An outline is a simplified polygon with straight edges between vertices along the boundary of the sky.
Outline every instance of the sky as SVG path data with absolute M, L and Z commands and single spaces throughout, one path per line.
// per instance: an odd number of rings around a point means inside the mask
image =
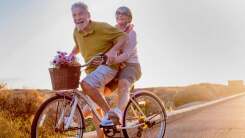
M 133 16 L 133 21 L 137 35 L 139 56 L 143 74 L 142 78 L 136 83 L 136 87 L 178 86 L 204 82 L 227 84 L 227 80 L 244 80 L 245 78 L 245 18 L 245 1 L 240 0 L 166 0 L 83 0 L 88 6 L 93 20 L 106 22 L 115 25 L 115 10 L 120 6 L 127 6 L 132 10 Z M 24 0 L 20 1 L 8 0 L 1 0 L 0 7 L 0 82 L 6 82 L 11 88 L 30 88 L 51 89 L 51 84 L 48 71 L 51 61 L 58 50 L 70 52 L 74 45 L 73 36 L 73 32 L 74 26 L 71 14 L 70 7 L 76 0 L 48 0 L 36 1 Z

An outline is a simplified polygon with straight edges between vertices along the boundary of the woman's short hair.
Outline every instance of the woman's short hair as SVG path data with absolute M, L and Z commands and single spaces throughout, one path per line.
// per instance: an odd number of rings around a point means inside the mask
M 132 18 L 133 18 L 131 10 L 127 7 L 126 6 L 122 6 L 118 8 L 117 7 L 116 13 L 116 15 L 118 11 L 122 11 L 126 13 L 130 20 L 128 21 L 131 22 L 132 22 Z

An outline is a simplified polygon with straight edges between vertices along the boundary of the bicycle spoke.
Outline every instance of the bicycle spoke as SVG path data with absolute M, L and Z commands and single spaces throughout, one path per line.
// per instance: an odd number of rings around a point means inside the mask
M 56 112 L 57 110 L 56 115 L 54 125 L 55 126 L 57 121 L 58 117 L 57 118 L 59 111 L 58 113 L 59 101 L 57 107 Z
M 64 126 L 69 115 L 71 111 L 71 107 L 70 105 L 71 101 L 62 97 L 52 97 L 51 96 L 50 101 L 48 99 L 46 104 L 45 102 L 45 108 L 43 108 L 41 112 L 39 112 L 40 116 L 37 122 L 35 132 L 38 138 L 39 137 L 76 137 L 81 136 L 83 132 L 83 128 L 82 113 L 78 106 L 75 107 L 75 110 L 73 110 L 74 115 L 72 116 L 70 126 L 65 130 Z
M 149 121 L 158 115 L 156 114 L 154 115 L 153 115 L 147 118 L 148 122 Z
M 149 93 L 138 93 L 138 97 L 137 95 L 133 98 L 134 102 L 130 101 L 129 105 L 127 107 L 125 112 L 126 112 L 124 119 L 124 127 L 127 129 L 123 129 L 124 133 L 127 137 L 152 137 L 156 138 L 161 137 L 163 136 L 165 132 L 166 122 L 165 115 L 165 111 L 163 107 L 159 101 L 153 96 Z

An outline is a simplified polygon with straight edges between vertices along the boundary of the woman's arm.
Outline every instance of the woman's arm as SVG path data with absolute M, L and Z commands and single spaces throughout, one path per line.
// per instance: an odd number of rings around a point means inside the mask
M 114 63 L 116 64 L 121 63 L 125 61 L 129 58 L 130 55 L 129 54 L 124 52 L 125 53 L 123 53 L 116 57 Z
M 123 48 L 122 47 L 126 44 L 128 37 L 127 35 L 122 35 L 124 36 L 121 36 L 113 47 L 105 54 L 108 58 L 107 64 L 114 64 L 116 56 L 119 50 Z
M 134 49 L 135 49 L 137 43 L 136 38 L 136 33 L 137 32 L 133 31 L 129 33 L 128 38 L 129 38 L 127 44 L 125 44 L 122 50 L 122 53 L 118 56 L 115 58 L 114 63 L 117 63 L 115 64 L 119 63 L 124 62 L 129 59 L 132 54 L 134 53 Z

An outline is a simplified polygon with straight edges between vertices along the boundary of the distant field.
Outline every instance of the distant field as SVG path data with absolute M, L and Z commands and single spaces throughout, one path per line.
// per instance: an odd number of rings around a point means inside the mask
M 51 95 L 49 90 L 40 90 L 18 89 L 4 89 L 0 91 L 0 133 L 0 137 L 29 137 L 30 131 L 30 126 L 34 115 L 40 104 L 47 98 Z M 204 102 L 244 91 L 244 89 L 239 89 L 229 88 L 228 86 L 217 84 L 201 83 L 203 84 L 197 84 L 188 86 L 180 87 L 170 87 L 142 88 L 152 92 L 158 95 L 161 98 L 168 112 L 176 109 L 178 107 L 194 102 Z

